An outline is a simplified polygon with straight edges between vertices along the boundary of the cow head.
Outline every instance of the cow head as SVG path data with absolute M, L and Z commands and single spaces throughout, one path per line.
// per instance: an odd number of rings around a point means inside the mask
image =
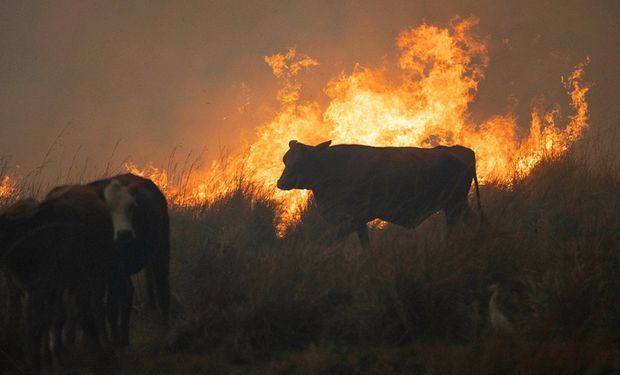
M 113 180 L 104 188 L 104 197 L 111 215 L 114 229 L 114 240 L 128 240 L 135 239 L 135 233 L 132 225 L 133 217 L 133 212 L 136 205 L 134 197 L 130 194 L 126 186 L 122 185 L 118 180 Z
M 282 190 L 301 189 L 311 189 L 315 183 L 320 171 L 320 163 L 318 162 L 320 153 L 328 148 L 332 141 L 327 141 L 315 146 L 306 145 L 295 140 L 289 141 L 289 149 L 284 155 L 283 160 L 285 167 L 283 172 L 277 183 L 277 187 Z

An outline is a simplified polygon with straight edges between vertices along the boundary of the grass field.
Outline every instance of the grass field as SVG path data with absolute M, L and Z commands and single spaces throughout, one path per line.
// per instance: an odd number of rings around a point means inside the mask
M 442 214 L 435 215 L 413 231 L 391 226 L 371 231 L 371 251 L 362 251 L 355 235 L 340 243 L 325 244 L 329 229 L 310 205 L 300 222 L 279 239 L 274 224 L 276 204 L 258 190 L 242 184 L 234 192 L 206 207 L 171 208 L 173 328 L 165 334 L 159 327 L 156 313 L 145 308 L 140 275 L 136 279 L 137 287 L 131 337 L 133 344 L 119 355 L 119 374 L 427 374 L 620 373 L 620 171 L 602 155 L 586 160 L 575 151 L 562 159 L 543 163 L 529 177 L 508 189 L 488 184 L 482 187 L 482 204 L 488 222 L 481 225 L 474 221 L 447 234 Z M 10 327 L 4 326 L 1 340 L 0 369 L 19 374 L 20 358 Z M 498 284 L 497 305 L 511 324 L 511 331 L 494 330 L 489 321 L 490 284 Z M 76 365 L 74 373 L 88 373 L 87 369 Z M 0 309 L 7 308 L 2 297 Z

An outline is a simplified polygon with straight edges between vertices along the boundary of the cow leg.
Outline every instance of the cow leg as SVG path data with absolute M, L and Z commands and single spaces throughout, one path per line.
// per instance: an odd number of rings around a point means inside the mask
M 133 285 L 130 276 L 123 272 L 119 272 L 114 275 L 109 282 L 108 300 L 106 306 L 108 322 L 109 322 L 112 341 L 117 345 L 124 346 L 128 344 L 128 325 L 129 317 L 133 295 Z
M 112 341 L 116 344 L 119 340 L 119 315 L 120 305 L 119 301 L 121 298 L 122 289 L 120 286 L 121 280 L 119 279 L 121 275 L 117 275 L 111 279 L 108 286 L 108 296 L 106 306 L 106 312 L 107 318 L 110 328 L 110 333 Z
M 39 321 L 31 322 L 32 326 L 29 330 L 30 331 L 28 336 L 29 342 L 29 352 L 31 356 L 31 361 L 32 367 L 36 370 L 41 369 L 41 357 L 42 341 L 45 331 L 43 322 Z
M 91 282 L 86 286 L 81 288 L 77 293 L 77 302 L 81 317 L 84 334 L 87 339 L 92 342 L 96 352 L 98 364 L 104 364 L 107 360 L 101 344 L 99 327 L 101 310 L 102 306 L 101 302 L 96 300 L 100 297 L 97 292 L 97 285 Z
M 154 258 L 152 264 L 155 282 L 155 289 L 164 326 L 167 330 L 169 322 L 170 297 L 169 276 L 169 261 L 167 256 Z
M 54 324 L 55 316 L 56 302 L 50 299 L 45 304 L 40 317 L 43 323 L 42 324 L 40 338 L 34 342 L 39 341 L 39 352 L 42 366 L 51 367 L 53 362 L 52 347 L 51 348 L 53 337 Z
M 67 320 L 66 307 L 62 292 L 55 301 L 53 322 L 50 331 L 50 338 L 52 349 L 52 354 L 59 362 L 63 362 L 61 356 L 63 351 L 62 332 Z
M 110 346 L 110 341 L 107 330 L 106 323 L 107 313 L 106 306 L 104 302 L 105 298 L 107 283 L 102 279 L 98 279 L 92 282 L 93 285 L 90 292 L 91 293 L 90 298 L 93 314 L 97 330 L 97 334 L 102 350 L 107 350 Z
M 61 339 L 63 342 L 63 346 L 70 347 L 74 346 L 76 339 L 77 328 L 80 323 L 79 310 L 77 304 L 77 298 L 74 291 L 67 291 L 64 296 L 63 304 L 64 302 L 65 320 L 64 325 L 62 331 L 62 335 Z
M 453 201 L 448 204 L 444 209 L 447 221 L 448 227 L 451 231 L 456 225 L 456 224 L 460 222 L 471 214 L 471 210 L 466 199 L 465 200 Z
M 99 346 L 99 342 L 98 327 L 97 320 L 93 311 L 93 305 L 91 300 L 91 296 L 89 292 L 83 290 L 78 292 L 77 301 L 78 307 L 82 319 L 82 323 L 85 336 L 97 347 Z
M 155 310 L 157 306 L 156 287 L 155 275 L 155 271 L 154 267 L 152 263 L 148 263 L 144 269 L 145 284 L 147 301 L 146 300 L 147 306 L 150 310 Z
M 55 358 L 59 363 L 63 363 L 63 357 L 64 347 L 62 341 L 62 328 L 60 328 L 54 323 L 50 331 L 50 335 L 52 358 Z
M 5 324 L 6 324 L 6 331 L 7 337 L 19 337 L 19 328 L 23 329 L 23 319 L 21 319 L 24 311 L 25 295 L 7 276 L 6 282 L 8 297 L 8 312 Z
M 32 367 L 36 372 L 41 368 L 41 359 L 42 339 L 44 335 L 46 326 L 45 321 L 45 315 L 44 300 L 34 293 L 26 297 L 25 305 L 26 319 L 27 340 L 26 344 L 28 353 Z
M 123 347 L 129 345 L 129 324 L 132 304 L 134 292 L 134 287 L 131 279 L 129 275 L 126 275 L 125 280 L 123 280 L 122 285 L 123 292 L 121 293 L 120 306 L 120 313 L 119 332 L 118 343 Z
M 364 224 L 359 225 L 356 230 L 359 240 L 361 245 L 364 250 L 369 250 L 370 246 L 369 236 L 367 226 L 364 222 Z

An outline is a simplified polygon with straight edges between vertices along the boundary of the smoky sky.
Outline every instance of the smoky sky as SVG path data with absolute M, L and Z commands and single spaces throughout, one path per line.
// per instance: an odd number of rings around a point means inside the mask
M 478 16 L 481 22 L 475 31 L 489 47 L 490 64 L 470 112 L 475 122 L 513 109 L 523 127 L 528 126 L 531 103 L 544 95 L 544 104 L 559 103 L 568 114 L 568 98 L 559 78 L 590 57 L 584 80 L 594 83 L 589 96 L 593 129 L 616 129 L 620 119 L 620 3 L 616 1 L 527 1 L 386 0 L 342 1 L 304 0 L 300 1 L 266 1 L 102 2 L 65 1 L 43 2 L 3 1 L 0 10 L 0 156 L 25 170 L 36 166 L 56 139 L 52 160 L 65 166 L 73 160 L 90 159 L 94 165 L 113 158 L 117 163 L 128 157 L 139 163 L 165 164 L 173 149 L 204 154 L 206 159 L 216 157 L 224 150 L 233 150 L 251 138 L 255 127 L 269 120 L 278 107 L 274 99 L 278 83 L 262 58 L 291 47 L 318 60 L 320 65 L 303 74 L 304 98 L 325 102 L 324 85 L 331 78 L 351 71 L 356 63 L 373 68 L 396 55 L 394 41 L 400 31 L 424 22 L 446 27 L 456 17 Z

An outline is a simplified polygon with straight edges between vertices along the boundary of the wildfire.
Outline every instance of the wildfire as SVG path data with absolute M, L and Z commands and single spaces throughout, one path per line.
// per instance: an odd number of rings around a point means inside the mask
M 331 138 L 334 143 L 356 143 L 379 146 L 409 146 L 430 147 L 440 144 L 462 144 L 475 150 L 477 157 L 477 170 L 480 181 L 509 185 L 516 179 L 524 178 L 544 158 L 562 156 L 588 126 L 588 106 L 585 96 L 589 89 L 581 83 L 585 64 L 580 64 L 564 81 L 575 113 L 562 122 L 558 108 L 548 112 L 532 109 L 529 136 L 520 139 L 517 135 L 517 121 L 512 113 L 497 115 L 478 125 L 469 121 L 468 110 L 489 62 L 486 46 L 471 30 L 479 20 L 470 17 L 444 28 L 424 24 L 401 32 L 395 41 L 400 54 L 397 67 L 382 66 L 378 68 L 356 67 L 350 75 L 343 74 L 327 83 L 324 91 L 330 100 L 325 109 L 315 102 L 299 102 L 301 85 L 295 80 L 299 73 L 319 63 L 308 56 L 299 57 L 295 49 L 290 49 L 285 53 L 266 57 L 265 61 L 283 85 L 276 95 L 282 105 L 272 121 L 257 128 L 256 139 L 247 149 L 226 161 L 215 161 L 210 168 L 195 174 L 192 180 L 172 187 L 166 173 L 150 167 L 142 171 L 133 166 L 127 168 L 133 172 L 151 177 L 178 204 L 186 205 L 212 200 L 230 190 L 241 175 L 245 181 L 264 187 L 282 207 L 281 218 L 283 225 L 295 219 L 308 198 L 308 192 L 297 190 L 288 192 L 277 190 L 275 184 L 283 168 L 282 157 L 287 150 L 289 140 L 295 139 L 312 145 Z
M 12 197 L 16 194 L 17 190 L 16 186 L 13 180 L 9 176 L 5 175 L 0 178 L 0 200 L 2 200 L 7 199 Z
M 185 171 L 181 172 L 177 175 L 173 175 L 164 169 L 160 169 L 150 164 L 144 168 L 140 168 L 132 162 L 127 162 L 123 164 L 123 168 L 128 172 L 151 179 L 157 185 L 167 198 L 168 202 L 173 205 L 187 207 L 203 205 L 235 189 L 240 180 L 239 174 L 234 172 L 233 169 L 227 169 L 229 164 L 225 161 L 213 162 L 210 169 L 203 171 Z

